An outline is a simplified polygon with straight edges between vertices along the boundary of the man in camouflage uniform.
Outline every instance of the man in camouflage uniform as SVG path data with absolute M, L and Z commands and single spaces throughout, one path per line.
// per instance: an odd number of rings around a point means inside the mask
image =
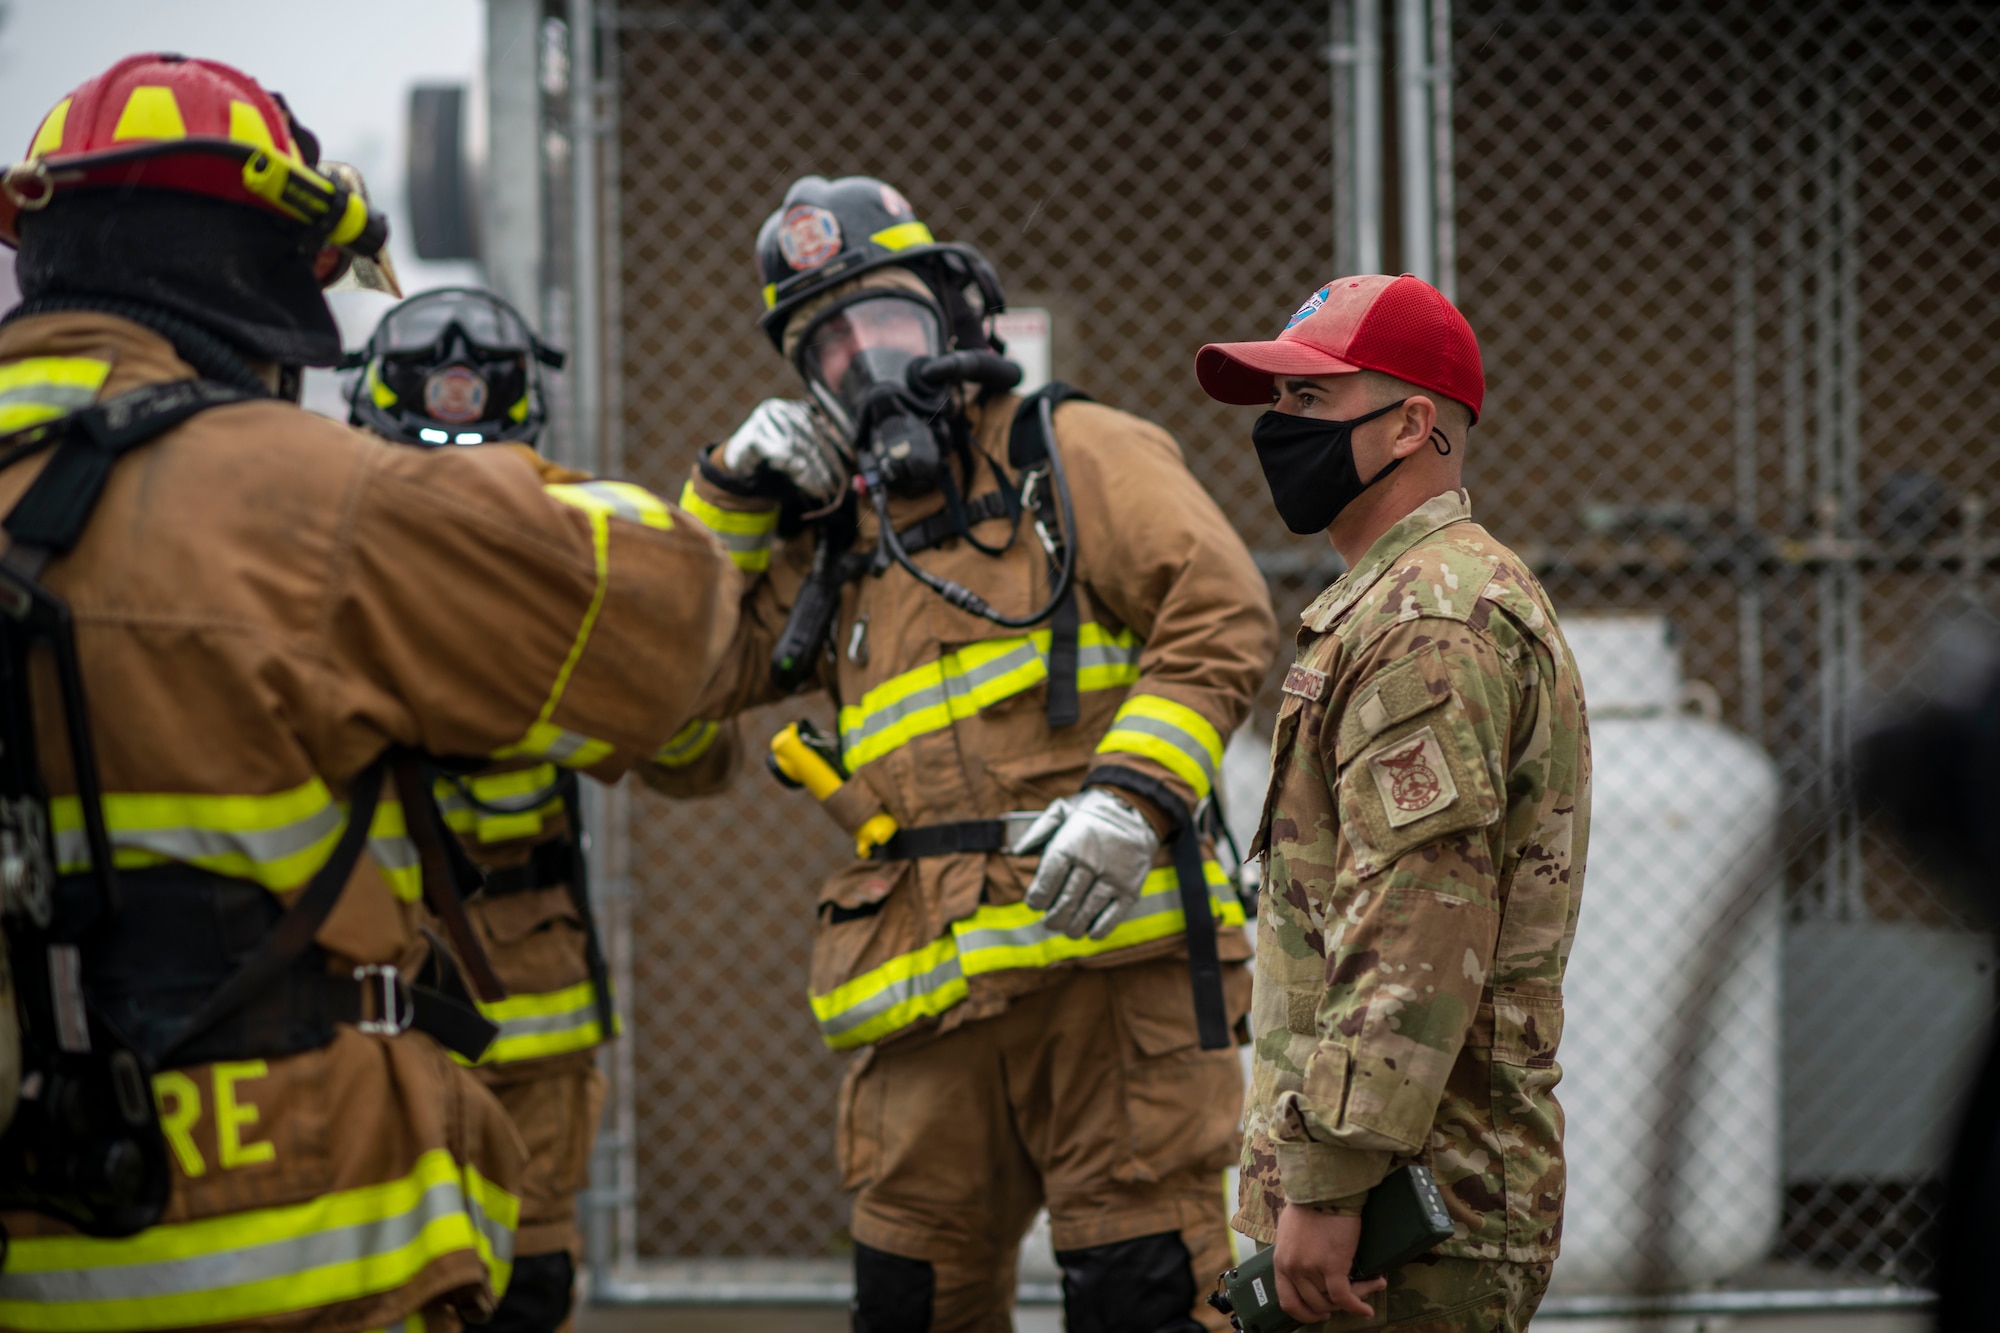
M 1562 1023 L 1561 979 L 1576 926 L 1588 827 L 1590 761 L 1583 695 L 1546 594 L 1519 558 L 1473 522 L 1459 472 L 1485 387 L 1473 331 L 1441 293 L 1408 275 L 1343 278 L 1314 294 L 1276 341 L 1205 346 L 1196 365 L 1203 388 L 1223 402 L 1273 404 L 1252 434 L 1281 516 L 1295 532 L 1325 530 L 1350 570 L 1305 610 L 1273 742 L 1274 773 L 1257 841 L 1266 858 L 1256 961 L 1254 1078 L 1236 1228 L 1274 1245 L 1282 1307 L 1329 1330 L 1378 1327 L 1476 1333 L 1524 1328 L 1539 1302 L 1558 1250 L 1564 1182 L 1555 1054 Z M 1367 1284 L 1348 1281 L 1366 1194 L 1396 1166 L 1422 1160 L 1443 1185 L 1456 1233 L 1432 1254 Z

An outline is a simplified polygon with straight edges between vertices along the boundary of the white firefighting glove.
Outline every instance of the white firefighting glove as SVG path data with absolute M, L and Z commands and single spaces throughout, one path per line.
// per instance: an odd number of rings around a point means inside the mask
M 802 400 L 773 399 L 764 400 L 719 449 L 718 465 L 732 475 L 748 480 L 764 466 L 789 478 L 802 494 L 819 503 L 831 500 L 846 483 L 848 468 L 829 426 L 812 405 Z
M 1046 912 L 1045 925 L 1074 938 L 1104 939 L 1137 903 L 1160 841 L 1144 814 L 1106 789 L 1091 788 L 1052 804 L 1009 849 L 1019 855 L 1045 847 L 1038 870 L 1025 898 L 1028 907 Z

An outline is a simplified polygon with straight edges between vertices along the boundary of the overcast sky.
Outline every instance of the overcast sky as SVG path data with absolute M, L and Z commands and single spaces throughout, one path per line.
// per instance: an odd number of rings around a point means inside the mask
M 484 7 L 480 0 L 342 0 L 332 5 L 291 0 L 0 0 L 0 163 L 22 158 L 43 115 L 64 95 L 126 54 L 155 50 L 216 59 L 235 65 L 286 97 L 299 119 L 320 137 L 325 155 L 358 165 L 392 222 L 392 254 L 408 291 L 472 279 L 476 271 L 466 264 L 420 264 L 410 252 L 403 205 L 405 124 L 409 90 L 418 83 L 478 84 L 484 61 Z M 351 343 L 362 340 L 387 299 L 339 293 L 334 306 Z M 10 253 L 0 249 L 0 310 L 15 303 Z

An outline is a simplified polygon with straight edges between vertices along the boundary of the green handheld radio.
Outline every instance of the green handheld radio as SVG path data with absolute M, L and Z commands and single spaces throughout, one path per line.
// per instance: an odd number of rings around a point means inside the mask
M 1390 1174 L 1370 1192 L 1362 1212 L 1360 1240 L 1351 1274 L 1355 1280 L 1371 1279 L 1421 1256 L 1452 1235 L 1453 1227 L 1440 1190 L 1429 1168 L 1414 1162 Z M 1218 1290 L 1206 1298 L 1213 1307 L 1231 1317 L 1232 1326 L 1243 1333 L 1288 1333 L 1304 1326 L 1280 1308 L 1274 1274 L 1274 1249 L 1268 1247 L 1218 1277 Z

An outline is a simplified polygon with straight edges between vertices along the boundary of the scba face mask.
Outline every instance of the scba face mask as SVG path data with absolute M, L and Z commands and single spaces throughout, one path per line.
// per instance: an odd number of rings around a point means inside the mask
M 1353 456 L 1352 435 L 1355 428 L 1403 406 L 1406 398 L 1351 419 L 1335 421 L 1267 411 L 1254 424 L 1251 437 L 1280 517 L 1294 534 L 1307 535 L 1324 531 L 1345 508 L 1369 488 L 1390 475 L 1403 460 L 1395 457 L 1367 481 L 1360 480 Z M 1441 454 L 1449 453 L 1449 445 L 1440 432 L 1433 431 L 1432 439 Z
M 796 355 L 797 366 L 814 398 L 859 455 L 874 454 L 885 484 L 898 493 L 917 496 L 938 487 L 950 438 L 948 389 L 916 388 L 909 375 L 913 364 L 938 358 L 944 347 L 943 318 L 935 305 L 911 292 L 870 289 L 821 313 L 802 336 Z

